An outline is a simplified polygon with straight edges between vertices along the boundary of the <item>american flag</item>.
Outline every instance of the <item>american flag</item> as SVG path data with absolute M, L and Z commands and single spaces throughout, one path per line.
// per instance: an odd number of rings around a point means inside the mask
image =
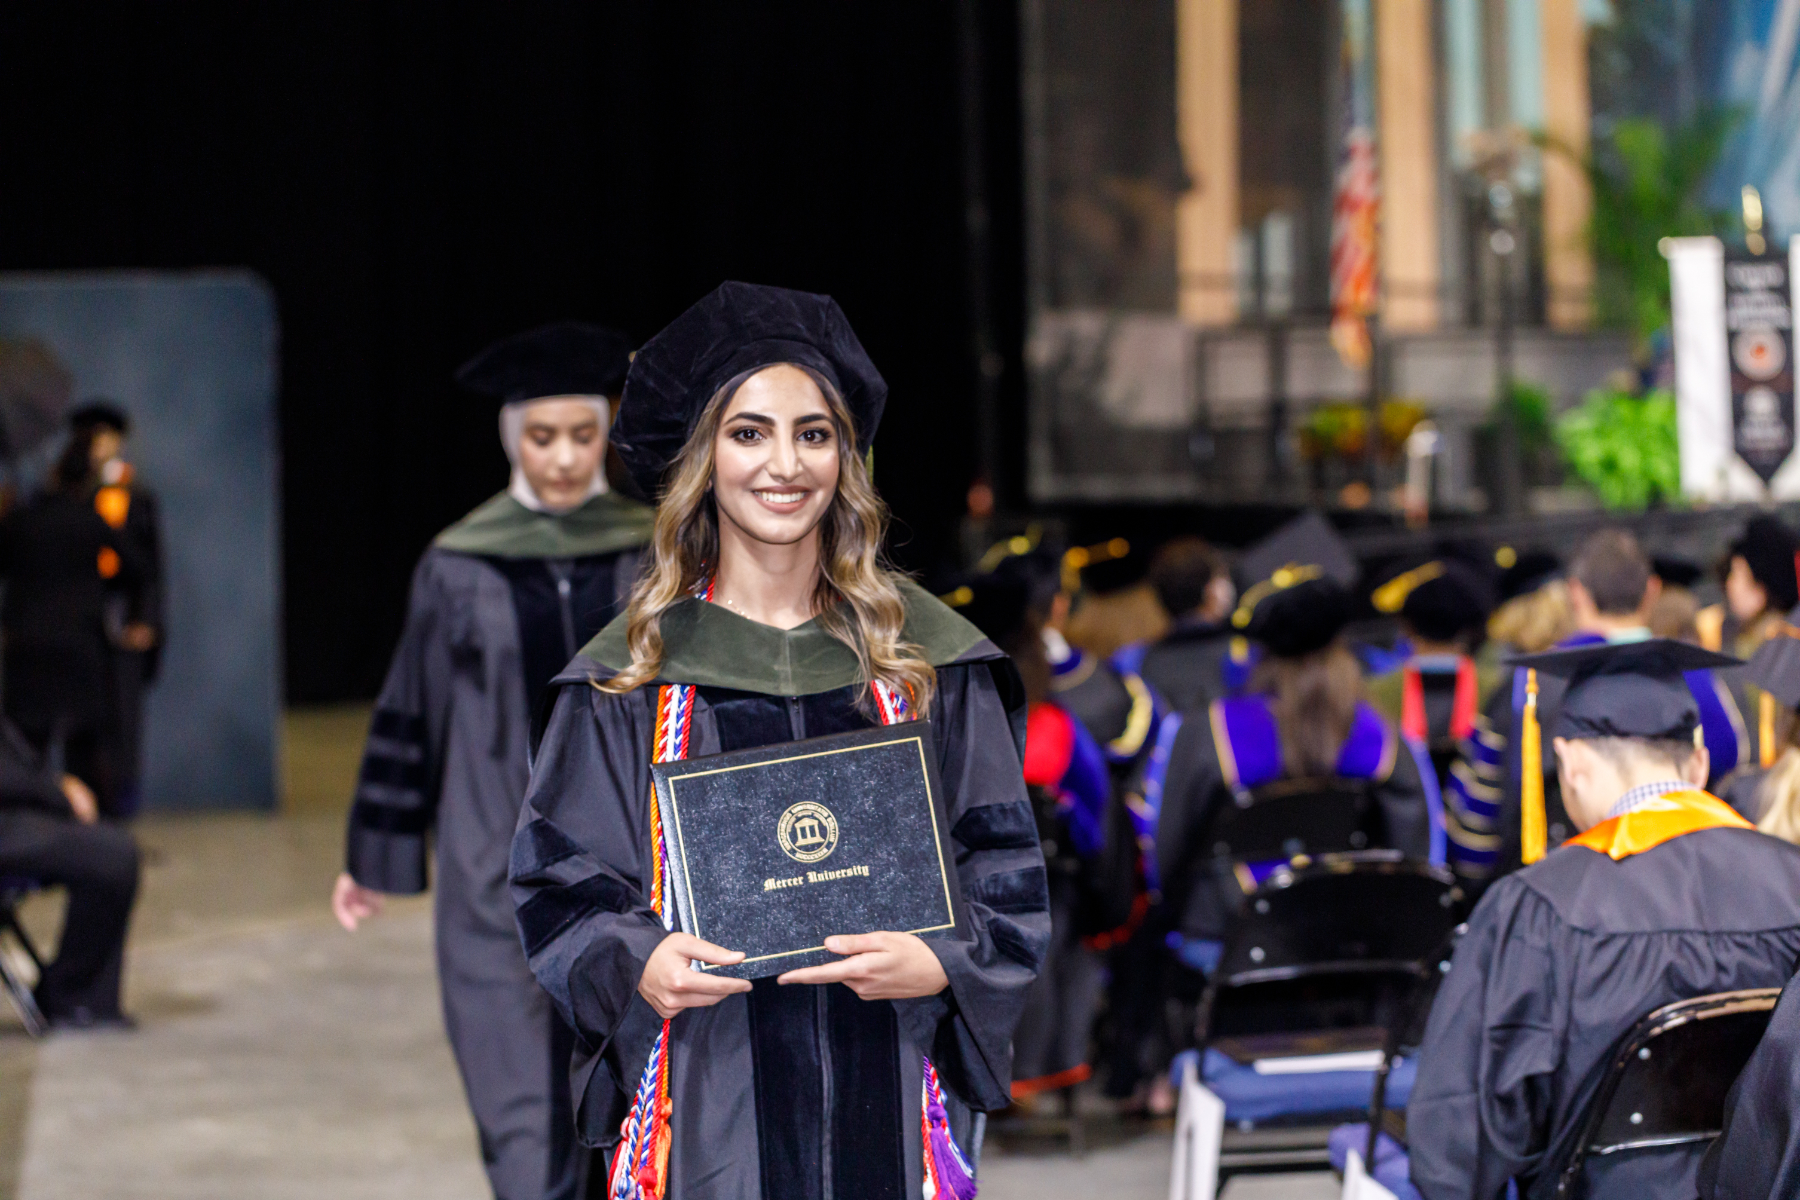
M 1343 148 L 1335 183 L 1330 255 L 1331 342 L 1347 365 L 1359 369 L 1368 365 L 1372 351 L 1367 319 L 1376 310 L 1378 183 L 1373 126 L 1373 84 L 1368 42 L 1369 16 L 1366 0 L 1344 0 L 1343 76 L 1345 85 L 1345 128 Z
M 1347 364 L 1358 369 L 1367 366 L 1372 352 L 1367 319 L 1375 307 L 1378 195 L 1373 135 L 1365 128 L 1352 128 L 1347 135 L 1344 155 L 1336 178 L 1331 241 L 1331 342 Z

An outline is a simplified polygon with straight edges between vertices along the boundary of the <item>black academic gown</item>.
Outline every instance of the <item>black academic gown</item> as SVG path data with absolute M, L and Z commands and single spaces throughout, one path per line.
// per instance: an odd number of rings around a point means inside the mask
M 956 1138 L 968 1148 L 973 1112 L 1006 1106 L 1012 1075 L 1010 1039 L 1050 936 L 1044 864 L 1021 772 L 1024 694 L 1010 665 L 978 631 L 911 584 L 903 585 L 909 616 L 904 636 L 938 666 L 939 690 L 931 710 L 958 874 L 969 917 L 970 940 L 933 940 L 950 987 L 936 997 L 865 1003 L 842 985 L 781 987 L 769 978 L 717 1005 L 683 1012 L 670 1025 L 670 1200 L 876 1200 L 920 1195 L 922 1056 L 928 1053 L 940 1073 Z M 650 765 L 656 686 L 614 696 L 591 686 L 627 663 L 621 620 L 605 630 L 568 671 L 538 751 L 513 853 L 512 876 L 520 929 L 533 970 L 579 1037 L 572 1082 L 582 1140 L 611 1150 L 661 1023 L 637 989 L 645 963 L 666 932 L 648 905 Z M 696 684 L 690 757 L 868 726 L 852 654 L 811 621 L 788 632 L 746 620 L 721 607 L 690 598 L 664 615 L 662 680 Z
M 1784 985 L 1800 964 L 1800 849 L 1752 830 L 1717 827 L 1687 834 L 1618 861 L 1580 845 L 1564 845 L 1533 865 L 1495 881 L 1477 907 L 1430 1014 L 1408 1110 L 1411 1178 L 1426 1200 L 1484 1200 L 1501 1195 L 1509 1178 L 1517 1177 L 1525 1200 L 1549 1198 L 1585 1110 L 1619 1039 L 1641 1016 L 1664 1004 L 1720 991 Z M 1701 1148 L 1688 1146 L 1589 1159 L 1588 1200 L 1691 1196 Z
M 439 536 L 415 571 L 405 626 L 374 714 L 348 828 L 347 869 L 362 885 L 390 893 L 416 893 L 428 886 L 428 832 L 436 832 L 436 942 L 446 1026 L 480 1135 L 484 1163 L 496 1195 L 505 1200 L 577 1195 L 583 1169 L 562 1080 L 570 1039 L 532 977 L 520 948 L 506 884 L 508 853 L 528 777 L 527 746 L 533 702 L 579 646 L 623 607 L 653 515 L 645 506 L 606 493 L 563 517 L 533 512 L 503 493 Z
M 1169 633 L 1145 649 L 1140 666 L 1142 676 L 1174 711 L 1187 711 L 1203 708 L 1226 693 L 1225 664 L 1230 654 L 1231 632 L 1226 624 L 1185 618 L 1175 622 Z
M 1168 922 L 1187 939 L 1220 940 L 1243 896 L 1240 889 L 1219 883 L 1207 850 L 1207 834 L 1216 815 L 1234 800 L 1236 786 L 1257 787 L 1280 776 L 1241 778 L 1239 764 L 1248 771 L 1253 747 L 1241 744 L 1221 754 L 1218 738 L 1232 726 L 1219 716 L 1226 707 L 1249 709 L 1259 697 L 1216 702 L 1210 710 L 1187 713 L 1172 746 L 1157 825 L 1156 850 Z M 1339 775 L 1369 781 L 1380 816 L 1374 846 L 1400 850 L 1409 858 L 1426 862 L 1431 855 L 1432 823 L 1418 761 L 1393 729 L 1364 704 L 1353 727 L 1352 742 L 1343 749 Z M 1266 762 L 1270 753 L 1279 758 L 1279 747 L 1260 746 L 1255 757 Z
M 1701 1200 L 1783 1200 L 1800 1195 L 1800 988 L 1788 983 L 1763 1038 L 1728 1095 L 1723 1132 L 1706 1153 L 1698 1172 L 1698 1189 Z
M 96 513 L 89 492 L 48 491 L 13 509 L 0 524 L 0 571 L 7 589 L 0 619 L 5 641 L 4 666 L 5 713 L 40 752 L 59 742 L 65 767 L 93 787 L 104 813 L 114 814 L 118 797 L 117 774 L 113 760 L 115 704 L 105 610 L 108 581 L 102 574 L 103 560 L 112 567 L 114 583 L 128 583 L 140 573 L 134 548 Z
M 117 531 L 121 540 L 129 547 L 137 570 L 114 580 L 108 599 L 106 622 L 109 643 L 115 716 L 110 722 L 120 815 L 133 816 L 141 803 L 143 705 L 146 690 L 155 679 L 160 666 L 164 620 L 164 565 L 158 497 L 127 468 L 124 479 L 95 489 L 95 507 Z M 157 642 L 148 650 L 132 650 L 121 644 L 121 634 L 127 625 L 146 625 L 157 633 Z

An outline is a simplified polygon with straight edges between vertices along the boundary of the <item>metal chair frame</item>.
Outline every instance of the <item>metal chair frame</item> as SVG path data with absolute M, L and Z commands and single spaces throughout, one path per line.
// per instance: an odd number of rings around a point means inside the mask
M 21 1019 L 29 1036 L 36 1038 L 44 1036 L 49 1031 L 49 1024 L 36 1002 L 32 990 L 4 955 L 0 955 L 0 983 Z M 46 965 L 43 957 L 17 917 L 17 904 L 32 888 L 10 881 L 0 882 L 0 935 L 10 934 L 19 944 L 41 977 Z
M 1375 805 L 1372 786 L 1366 781 L 1332 776 L 1280 779 L 1252 788 L 1235 788 L 1232 805 L 1218 809 L 1211 821 L 1204 841 L 1216 866 L 1308 855 L 1361 851 L 1368 847 L 1368 822 Z M 1348 811 L 1341 814 L 1347 826 L 1343 839 L 1310 846 L 1301 838 L 1286 836 L 1272 843 L 1233 844 L 1230 838 L 1233 826 L 1255 809 L 1289 805 L 1297 802 L 1347 806 Z
M 1781 988 L 1759 988 L 1712 994 L 1664 1005 L 1641 1017 L 1620 1041 L 1600 1085 L 1587 1107 L 1571 1159 L 1559 1173 L 1556 1194 L 1560 1198 L 1573 1198 L 1579 1194 L 1583 1169 L 1588 1159 L 1630 1151 L 1708 1142 L 1720 1135 L 1724 1112 L 1719 1113 L 1719 1127 L 1603 1144 L 1599 1137 L 1618 1089 L 1632 1061 L 1647 1054 L 1655 1041 L 1676 1029 L 1697 1022 L 1750 1013 L 1771 1014 L 1780 997 Z
M 1197 1042 L 1203 1050 L 1208 1045 L 1217 999 L 1222 992 L 1255 985 L 1312 979 L 1385 976 L 1421 989 L 1438 976 L 1443 944 L 1421 958 L 1368 958 L 1314 961 L 1223 971 L 1232 958 L 1231 945 L 1243 935 L 1239 926 L 1227 939 L 1228 950 L 1202 995 L 1196 1022 Z M 1395 851 L 1364 851 L 1298 859 L 1267 880 L 1247 901 L 1250 912 L 1260 915 L 1269 911 L 1267 892 L 1284 890 L 1312 876 L 1357 873 L 1424 876 L 1443 886 L 1447 912 L 1462 900 L 1454 877 L 1443 868 L 1404 859 Z M 1331 1126 L 1321 1125 L 1309 1135 L 1298 1129 L 1258 1131 L 1231 1139 L 1236 1145 L 1221 1150 L 1219 1179 L 1221 1187 L 1232 1175 L 1289 1171 L 1329 1165 L 1325 1136 Z M 1409 1003 L 1394 1028 L 1383 1029 L 1383 1065 L 1377 1069 L 1375 1087 L 1377 1103 L 1384 1101 L 1386 1078 L 1396 1042 L 1416 1013 Z

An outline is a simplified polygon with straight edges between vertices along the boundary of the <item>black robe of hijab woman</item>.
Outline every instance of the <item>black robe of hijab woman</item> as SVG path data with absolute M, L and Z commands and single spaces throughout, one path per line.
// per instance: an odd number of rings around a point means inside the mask
M 534 512 L 503 492 L 440 535 L 415 570 L 406 622 L 373 717 L 347 833 L 347 869 L 358 883 L 387 893 L 415 893 L 427 887 L 431 831 L 436 833 L 435 939 L 445 1022 L 475 1120 L 489 1180 L 500 1200 L 577 1196 L 583 1168 L 562 1081 L 571 1041 L 525 964 L 506 887 L 508 855 L 528 777 L 527 745 L 533 704 L 562 665 L 623 606 L 652 523 L 651 509 L 608 492 L 561 516 Z
M 939 1070 L 956 1139 L 967 1151 L 975 1112 L 1009 1103 L 1012 1034 L 1050 936 L 1045 869 L 1021 767 L 1025 696 L 1011 663 L 972 626 L 911 584 L 902 585 L 909 612 L 904 635 L 937 667 L 938 692 L 931 709 L 958 876 L 969 916 L 970 940 L 931 940 L 950 983 L 939 995 L 901 1001 L 863 1001 L 842 984 L 781 986 L 770 977 L 712 1007 L 683 1011 L 671 1023 L 671 1200 L 910 1200 L 921 1193 L 922 1054 Z M 612 696 L 593 687 L 628 663 L 622 619 L 609 626 L 556 682 L 563 685 L 539 746 L 513 852 L 512 877 L 520 930 L 533 971 L 577 1036 L 571 1079 L 581 1139 L 611 1149 L 662 1021 L 636 990 L 647 959 L 666 933 L 648 904 L 650 763 L 657 687 Z M 750 621 L 718 606 L 689 598 L 663 615 L 665 655 L 659 681 L 696 684 L 690 757 L 873 726 L 851 652 L 811 621 L 788 632 Z

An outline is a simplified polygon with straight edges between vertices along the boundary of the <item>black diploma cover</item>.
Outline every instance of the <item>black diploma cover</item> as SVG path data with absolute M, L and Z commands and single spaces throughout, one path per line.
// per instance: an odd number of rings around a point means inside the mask
M 948 836 L 947 810 L 929 721 L 916 721 L 711 756 L 653 764 L 651 770 L 664 833 L 679 929 L 747 956 L 735 967 L 694 964 L 697 969 L 754 979 L 840 959 L 821 946 L 825 936 L 889 930 L 930 938 L 954 936 L 962 923 L 961 903 Z

